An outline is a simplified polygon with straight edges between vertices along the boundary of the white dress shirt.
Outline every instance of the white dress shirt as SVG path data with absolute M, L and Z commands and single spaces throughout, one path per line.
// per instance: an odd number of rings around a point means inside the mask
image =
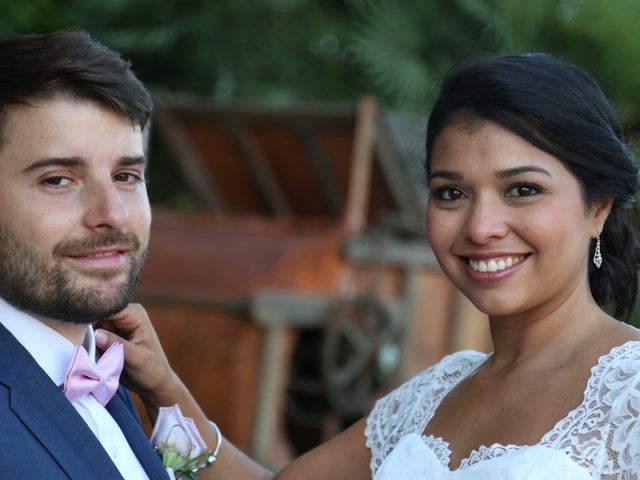
M 66 370 L 73 354 L 74 346 L 69 340 L 42 322 L 12 306 L 0 297 L 0 322 L 23 346 L 57 386 L 63 385 Z M 71 404 L 78 412 L 95 435 L 124 478 L 128 480 L 148 480 L 146 473 L 133 452 L 119 426 L 104 407 L 90 393 Z M 88 326 L 83 345 L 94 363 L 96 349 L 93 328 Z

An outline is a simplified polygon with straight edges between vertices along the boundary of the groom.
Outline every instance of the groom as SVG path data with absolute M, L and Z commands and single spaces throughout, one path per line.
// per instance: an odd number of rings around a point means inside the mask
M 0 477 L 39 479 L 167 479 L 166 473 L 140 427 L 129 396 L 122 388 L 115 392 L 87 393 L 70 386 L 69 362 L 86 349 L 89 358 L 95 358 L 95 337 L 90 323 L 121 311 L 129 303 L 146 257 L 151 216 L 145 184 L 146 151 L 152 103 L 149 93 L 118 54 L 95 42 L 84 32 L 63 32 L 19 37 L 0 42 Z

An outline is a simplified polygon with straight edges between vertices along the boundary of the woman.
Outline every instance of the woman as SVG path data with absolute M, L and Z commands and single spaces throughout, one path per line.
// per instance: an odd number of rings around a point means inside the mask
M 629 314 L 635 301 L 639 252 L 635 237 L 623 214 L 638 189 L 638 170 L 622 138 L 618 119 L 597 84 L 582 70 L 546 54 L 484 57 L 461 67 L 446 78 L 428 124 L 425 165 L 431 193 L 426 218 L 429 241 L 445 274 L 477 308 L 488 314 L 494 347 L 493 354 L 465 351 L 450 355 L 377 402 L 371 414 L 332 440 L 293 462 L 275 477 L 283 479 L 531 479 L 640 479 L 640 331 L 611 318 L 599 305 L 612 305 L 616 316 Z M 209 444 L 215 444 L 216 436 L 189 393 L 169 367 L 141 307 L 133 307 L 105 324 L 107 329 L 124 334 L 129 385 L 140 392 L 154 414 L 159 406 L 177 403 L 195 419 Z M 202 470 L 198 478 L 235 479 L 272 478 L 268 474 L 226 443 L 215 465 Z M 106 331 L 98 337 L 103 348 L 119 337 Z

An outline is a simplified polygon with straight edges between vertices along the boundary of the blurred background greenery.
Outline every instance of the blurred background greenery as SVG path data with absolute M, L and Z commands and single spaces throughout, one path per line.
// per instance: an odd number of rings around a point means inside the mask
M 223 102 L 247 100 L 279 104 L 295 102 L 352 102 L 364 93 L 374 94 L 396 109 L 427 113 L 439 80 L 451 66 L 477 53 L 492 52 L 550 51 L 565 57 L 594 73 L 618 107 L 631 130 L 640 129 L 640 2 L 633 0 L 295 0 L 16 0 L 0 1 L 0 37 L 26 32 L 41 32 L 67 28 L 83 28 L 132 60 L 140 77 L 148 84 L 213 96 Z
M 0 37 L 73 28 L 85 28 L 97 39 L 121 52 L 132 61 L 140 78 L 151 87 L 207 95 L 222 103 L 243 102 L 283 105 L 297 103 L 354 102 L 364 94 L 374 94 L 392 109 L 427 115 L 441 78 L 454 65 L 476 54 L 498 52 L 549 51 L 585 67 L 598 79 L 619 110 L 630 135 L 637 137 L 640 127 L 640 0 L 297 0 L 0 0 Z M 163 148 L 152 148 L 152 164 L 150 193 L 153 201 L 184 207 L 197 207 L 168 162 L 162 162 Z
M 441 76 L 456 63 L 480 53 L 538 51 L 553 52 L 586 68 L 596 77 L 619 110 L 631 139 L 640 135 L 640 0 L 209 0 L 0 0 L 0 37 L 73 28 L 85 28 L 97 39 L 123 53 L 133 64 L 140 78 L 150 86 L 207 95 L 221 102 L 257 102 L 278 105 L 327 102 L 353 103 L 364 94 L 374 94 L 390 108 L 425 115 L 433 100 Z M 151 199 L 189 207 L 191 201 L 180 188 L 179 175 L 165 162 L 152 159 Z M 152 156 L 163 156 L 162 149 L 152 149 Z

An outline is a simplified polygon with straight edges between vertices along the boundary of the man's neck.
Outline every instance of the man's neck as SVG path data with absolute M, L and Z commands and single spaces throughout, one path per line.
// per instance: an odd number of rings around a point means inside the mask
M 66 338 L 75 345 L 79 345 L 83 344 L 86 334 L 88 325 L 80 324 L 70 323 L 37 317 L 42 322 Z

